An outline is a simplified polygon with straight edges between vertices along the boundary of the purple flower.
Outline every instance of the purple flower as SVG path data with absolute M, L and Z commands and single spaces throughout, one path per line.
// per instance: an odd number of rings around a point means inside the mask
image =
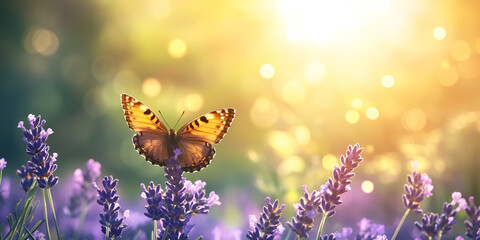
M 4 158 L 0 158 L 0 171 L 1 171 L 6 167 L 7 163 Z
M 93 182 L 95 182 L 99 177 L 101 173 L 101 163 L 97 162 L 90 158 L 86 163 L 83 171 L 79 168 L 74 171 L 73 178 L 73 182 L 72 186 L 73 192 L 69 199 L 69 204 L 63 209 L 65 214 L 72 217 L 76 217 L 79 216 L 82 206 L 87 208 L 89 204 L 95 200 L 95 195 L 96 191 L 91 187 Z
M 300 200 L 300 204 L 295 205 L 296 213 L 296 217 L 291 219 L 293 221 L 287 223 L 297 235 L 303 238 L 308 238 L 308 233 L 312 228 L 314 220 L 318 213 L 326 217 L 332 217 L 335 213 L 334 208 L 341 204 L 340 195 L 350 190 L 351 179 L 354 175 L 353 170 L 358 167 L 363 160 L 360 154 L 363 152 L 358 143 L 353 146 L 349 145 L 347 149 L 346 154 L 341 156 L 341 160 L 342 166 L 335 165 L 333 173 L 333 179 L 329 178 L 327 182 L 320 187 L 320 192 L 313 191 L 311 195 L 307 193 L 306 186 L 303 186 L 304 190 L 304 196 Z
M 349 227 L 344 227 L 343 226 L 341 234 L 340 232 L 336 232 L 334 233 L 335 235 L 335 239 L 338 240 L 348 240 L 348 237 L 353 233 L 353 229 Z
M 2 203 L 3 204 L 6 199 L 10 196 L 10 180 L 7 176 L 6 178 L 4 178 L 2 183 L 0 185 L 0 203 Z
M 474 202 L 474 197 L 472 196 L 470 197 L 469 198 L 469 204 L 465 209 L 465 211 L 467 215 L 467 220 L 464 221 L 464 223 L 467 228 L 466 236 L 470 238 L 478 240 L 479 238 L 480 240 L 480 206 L 477 207 Z
M 116 195 L 116 186 L 118 182 L 117 178 L 114 181 L 112 176 L 106 177 L 102 180 L 102 184 L 105 190 L 100 190 L 95 182 L 91 185 L 97 190 L 97 203 L 102 206 L 104 213 L 99 215 L 101 216 L 99 221 L 102 226 L 101 227 L 102 232 L 112 238 L 120 236 L 123 230 L 127 225 L 122 223 L 127 216 L 121 217 L 119 216 L 119 212 L 120 206 L 117 202 L 120 196 Z M 127 209 L 126 213 L 125 215 L 129 214 Z M 109 232 L 106 231 L 108 227 Z
M 46 145 L 46 140 L 53 132 L 49 127 L 46 131 L 43 127 L 46 121 L 41 119 L 41 116 L 35 116 L 29 113 L 28 117 L 30 129 L 26 129 L 22 121 L 19 122 L 18 126 L 24 133 L 23 140 L 26 144 L 26 151 L 29 156 L 30 154 L 30 161 L 27 162 L 27 166 L 32 169 L 22 169 L 16 172 L 22 177 L 22 188 L 29 190 L 28 184 L 31 179 L 26 179 L 30 173 L 36 174 L 36 178 L 39 188 L 49 188 L 54 186 L 58 181 L 58 177 L 53 176 L 53 172 L 58 168 L 55 162 L 58 155 L 54 152 L 51 157 L 49 154 L 49 146 Z
M 359 227 L 359 232 L 357 235 L 356 240 L 373 240 L 382 235 L 385 233 L 385 229 L 384 225 L 372 223 L 371 220 L 367 219 L 368 218 L 364 218 L 357 224 Z
M 37 230 L 38 231 L 33 232 L 33 234 L 32 235 L 35 240 L 45 240 L 47 239 L 45 235 L 46 234 L 44 234 L 41 232 Z
M 284 229 L 282 225 L 279 221 L 283 210 L 285 206 L 283 203 L 280 207 L 277 199 L 272 205 L 270 198 L 268 196 L 265 200 L 266 202 L 266 206 L 264 206 L 263 211 L 260 215 L 260 219 L 257 221 L 255 216 L 253 215 L 250 216 L 250 224 L 249 222 L 250 229 L 247 234 L 246 237 L 251 240 L 269 240 L 274 239 L 275 236 L 279 236 L 283 233 Z
M 160 184 L 159 184 L 155 186 L 153 182 L 150 182 L 150 185 L 146 188 L 144 184 L 142 182 L 141 187 L 143 190 L 141 196 L 146 199 L 148 204 L 145 207 L 147 211 L 148 212 L 143 214 L 151 219 L 152 217 L 152 220 L 158 220 L 164 217 L 162 206 L 163 206 L 162 195 L 162 190 Z
M 424 212 L 419 208 L 419 204 L 426 198 L 432 196 L 432 192 L 433 188 L 432 181 L 426 173 L 422 174 L 417 170 L 418 162 L 412 162 L 412 166 L 414 167 L 412 174 L 407 176 L 407 183 L 404 187 L 406 194 L 402 195 L 403 204 L 406 208 L 418 213 Z
M 29 166 L 22 165 L 20 169 L 17 169 L 16 173 L 21 177 L 21 183 L 22 189 L 26 192 L 30 189 L 32 185 L 36 178 L 36 177 L 33 173 L 33 169 Z
M 443 210 L 441 215 L 433 213 L 428 213 L 424 215 L 422 219 L 422 223 L 415 222 L 415 225 L 422 235 L 421 238 L 426 239 L 440 237 L 447 234 L 452 230 L 453 226 L 456 222 L 454 218 L 460 210 L 465 208 L 466 204 L 465 199 L 461 198 L 461 193 L 455 192 L 451 194 L 453 199 L 450 203 L 446 202 L 443 205 Z M 455 207 L 456 203 L 460 206 Z
M 358 143 L 353 146 L 349 145 L 345 155 L 342 155 L 340 161 L 341 159 L 342 166 L 340 167 L 336 165 L 333 172 L 333 179 L 331 178 L 328 179 L 327 183 L 321 186 L 321 200 L 320 204 L 317 208 L 317 212 L 321 213 L 329 218 L 335 214 L 334 208 L 341 204 L 340 195 L 350 190 L 351 179 L 354 175 L 353 170 L 358 167 L 363 160 L 360 154 L 364 151 L 359 145 Z
M 287 225 L 299 236 L 303 238 L 308 238 L 308 232 L 312 229 L 314 220 L 316 216 L 316 210 L 320 203 L 320 199 L 319 194 L 315 190 L 310 194 L 308 193 L 306 185 L 303 186 L 304 193 L 304 197 L 300 198 L 300 203 L 295 205 L 294 205 L 296 212 L 296 217 L 292 218 L 291 222 L 287 222 Z
M 335 234 L 331 233 L 333 234 L 329 234 L 322 236 L 324 237 L 320 237 L 320 240 L 338 240 Z
M 174 149 L 174 156 L 165 160 L 165 176 L 167 180 L 165 184 L 165 191 L 162 191 L 160 185 L 155 185 L 152 181 L 148 187 L 141 183 L 142 192 L 141 196 L 147 200 L 145 217 L 146 216 L 155 220 L 160 220 L 160 228 L 158 231 L 158 236 L 161 240 L 165 234 L 166 239 L 188 239 L 188 234 L 193 225 L 188 223 L 191 217 L 200 214 L 207 214 L 211 206 L 220 205 L 219 198 L 214 192 L 210 192 L 207 198 L 204 188 L 206 184 L 200 180 L 193 183 L 187 180 L 183 176 L 183 171 L 179 162 L 178 156 L 183 153 L 178 149 Z

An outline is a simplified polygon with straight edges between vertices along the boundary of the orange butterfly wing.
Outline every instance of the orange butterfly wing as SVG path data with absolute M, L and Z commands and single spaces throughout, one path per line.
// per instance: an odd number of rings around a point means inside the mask
M 163 166 L 165 165 L 164 160 L 169 157 L 168 149 L 170 145 L 168 140 L 169 132 L 166 127 L 153 112 L 152 110 L 136 99 L 126 94 L 122 94 L 121 97 L 125 118 L 128 125 L 131 129 L 137 133 L 133 138 L 133 142 L 136 150 L 150 162 L 157 165 Z
M 180 128 L 177 135 L 178 141 L 178 146 L 183 154 L 179 155 L 179 160 L 182 166 L 182 170 L 191 172 L 198 171 L 209 164 L 215 154 L 215 150 L 212 144 L 215 144 L 221 141 L 229 128 L 235 116 L 235 109 L 231 108 L 221 109 L 213 111 L 195 119 Z

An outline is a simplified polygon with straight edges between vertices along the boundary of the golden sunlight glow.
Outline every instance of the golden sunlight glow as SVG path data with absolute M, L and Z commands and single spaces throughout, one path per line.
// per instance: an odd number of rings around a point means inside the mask
M 185 42 L 181 39 L 175 39 L 171 41 L 170 42 L 168 45 L 168 53 L 174 58 L 181 58 L 185 55 L 187 50 L 187 46 Z
M 280 153 L 286 155 L 292 154 L 294 151 L 294 141 L 290 135 L 284 132 L 278 131 L 273 131 L 269 134 L 268 139 L 268 141 L 271 147 L 278 151 Z
M 386 88 L 390 88 L 394 86 L 395 82 L 394 77 L 390 75 L 386 75 L 382 77 L 381 82 L 382 86 Z
M 374 107 L 371 107 L 366 110 L 366 115 L 368 119 L 373 120 L 377 119 L 379 117 L 379 113 L 378 109 Z
M 294 156 L 289 156 L 277 167 L 277 171 L 280 176 L 286 176 L 292 173 L 299 173 L 304 171 L 305 169 L 305 165 L 306 165 L 304 161 L 301 157 L 293 155 Z
M 452 86 L 456 84 L 459 78 L 459 74 L 455 66 L 449 65 L 448 61 L 444 61 L 443 63 L 442 61 L 442 65 L 437 74 L 437 78 L 439 82 L 442 86 L 448 87 Z
M 433 35 L 436 40 L 443 40 L 446 36 L 446 31 L 443 27 L 437 26 L 439 27 L 435 27 L 433 31 Z
M 425 112 L 421 109 L 411 109 L 403 114 L 402 120 L 402 124 L 405 129 L 409 130 L 418 131 L 422 130 L 425 126 L 427 121 L 427 118 Z
M 334 169 L 334 165 L 338 164 L 338 160 L 337 159 L 334 155 L 330 154 L 326 154 L 322 159 L 322 166 L 327 170 L 332 171 Z
M 480 37 L 478 37 L 475 42 L 475 48 L 478 54 L 479 52 L 480 54 Z
M 310 130 L 305 126 L 298 126 L 294 128 L 294 132 L 298 143 L 302 145 L 304 145 L 310 142 L 311 134 L 310 135 Z
M 39 29 L 31 28 L 28 29 L 24 38 L 24 46 L 27 51 L 32 54 L 37 53 L 41 54 L 45 56 L 50 56 L 54 54 L 57 50 L 59 46 L 59 40 L 56 34 L 49 30 L 45 29 Z
M 162 86 L 159 80 L 155 78 L 148 78 L 144 80 L 142 84 L 142 93 L 149 97 L 155 97 L 160 93 Z
M 277 107 L 273 102 L 266 98 L 260 97 L 254 103 L 250 111 L 250 118 L 253 124 L 257 127 L 264 128 L 268 128 L 273 126 L 277 121 L 279 117 L 279 111 Z
M 357 123 L 359 121 L 360 117 L 360 115 L 358 111 L 354 110 L 348 110 L 345 115 L 345 118 L 348 123 L 353 124 Z
M 459 41 L 454 42 L 451 47 L 451 54 L 452 58 L 459 62 L 467 60 L 470 56 L 471 55 L 471 51 L 470 47 L 468 43 L 462 40 L 457 40 Z
M 251 161 L 255 163 L 258 162 L 259 157 L 257 153 L 255 152 L 257 151 L 252 150 L 248 150 L 247 152 L 247 156 Z
M 280 0 L 279 5 L 286 22 L 286 36 L 289 41 L 310 40 L 323 44 L 327 44 L 335 37 L 341 34 L 350 35 L 358 28 L 362 28 L 360 25 L 369 23 L 382 16 L 396 13 L 388 11 L 390 7 L 390 1 L 376 0 L 363 1 L 347 0 L 332 1 L 326 0 Z M 397 18 L 400 17 L 397 12 Z
M 366 146 L 365 144 L 364 151 L 366 154 L 372 154 L 375 150 L 375 149 L 374 145 L 370 144 L 367 144 Z
M 359 109 L 363 106 L 363 101 L 359 98 L 354 98 L 353 100 L 352 98 L 351 105 L 353 108 L 358 110 Z
M 275 74 L 275 69 L 273 65 L 269 64 L 263 64 L 260 68 L 260 75 L 264 78 L 268 79 L 273 77 Z
M 317 61 L 314 61 L 307 64 L 304 69 L 304 75 L 307 82 L 307 83 L 312 84 L 317 84 L 323 81 L 326 75 L 326 70 L 324 66 L 321 62 Z
M 282 89 L 282 97 L 285 102 L 289 104 L 298 104 L 303 102 L 306 96 L 304 95 L 306 95 L 304 87 L 300 82 L 292 80 L 284 84 L 283 88 Z
M 363 192 L 368 194 L 372 192 L 373 192 L 374 188 L 374 186 L 373 182 L 369 181 L 370 180 L 366 180 L 362 182 L 361 187 L 361 188 Z
M 445 171 L 447 166 L 446 165 L 445 161 L 441 160 L 438 160 L 434 162 L 433 165 L 434 168 L 437 172 L 442 173 Z
M 202 96 L 198 94 L 194 93 L 190 94 L 185 97 L 185 105 L 187 109 L 188 110 L 192 111 L 196 111 L 200 110 L 203 105 L 203 103 L 204 101 Z

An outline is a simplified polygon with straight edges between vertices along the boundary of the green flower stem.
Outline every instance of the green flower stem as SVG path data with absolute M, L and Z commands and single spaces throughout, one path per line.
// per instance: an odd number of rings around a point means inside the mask
M 109 238 L 109 224 L 107 223 L 105 234 L 105 240 L 108 240 Z
M 157 220 L 154 220 L 154 230 L 153 234 L 154 236 L 154 240 L 157 240 Z
M 77 228 L 75 232 L 74 239 L 77 240 L 80 235 L 81 231 L 83 227 L 83 225 L 87 211 L 87 203 L 86 205 L 83 201 L 82 203 L 82 210 L 80 214 L 79 221 Z
M 4 171 L 0 170 L 0 183 L 1 185 L 2 177 L 2 172 Z
M 395 231 L 393 236 L 392 236 L 391 240 L 395 240 L 399 232 L 399 231 L 405 220 L 410 211 L 410 209 L 407 209 L 397 227 Z
M 58 240 L 62 239 L 61 238 L 61 235 L 60 237 L 57 221 L 55 211 L 53 200 L 51 193 L 51 192 L 50 188 L 47 188 L 47 193 L 49 200 L 53 218 L 55 226 L 57 237 Z
M 166 238 L 166 236 L 168 232 L 168 227 L 166 227 L 163 234 L 162 239 L 163 240 L 167 239 Z
M 442 229 L 441 231 L 440 229 L 438 235 L 438 240 L 441 240 L 443 233 Z
M 44 214 L 46 229 L 47 234 L 48 238 L 48 239 L 52 239 L 51 236 L 49 227 L 47 211 L 47 204 L 46 189 L 42 189 L 43 205 L 44 210 Z
M 317 238 L 315 239 L 320 240 L 323 229 L 327 216 L 325 213 L 324 213 L 322 217 L 322 218 L 317 234 Z

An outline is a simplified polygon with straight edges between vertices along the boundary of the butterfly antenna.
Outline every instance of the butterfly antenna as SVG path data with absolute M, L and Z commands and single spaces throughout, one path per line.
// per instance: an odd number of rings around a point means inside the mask
M 175 128 L 178 123 L 183 115 L 184 115 L 185 111 L 183 111 L 181 115 L 178 119 L 174 127 Z
M 160 110 L 159 111 L 159 112 L 163 120 L 166 124 L 169 129 L 170 127 L 168 123 L 164 117 Z

